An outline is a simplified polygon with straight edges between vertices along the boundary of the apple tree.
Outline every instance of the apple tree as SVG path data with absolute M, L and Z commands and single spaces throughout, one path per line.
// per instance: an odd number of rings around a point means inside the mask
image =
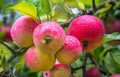
M 120 77 L 120 0 L 0 0 L 0 77 Z

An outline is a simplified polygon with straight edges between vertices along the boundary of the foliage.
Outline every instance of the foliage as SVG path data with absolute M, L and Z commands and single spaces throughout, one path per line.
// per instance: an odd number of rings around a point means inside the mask
M 101 19 L 105 23 L 105 27 L 110 20 L 119 20 L 120 14 L 120 1 L 118 0 L 111 2 L 104 0 L 95 0 L 96 5 L 98 9 L 96 10 L 92 3 L 93 0 L 17 0 L 0 0 L 0 24 L 1 26 L 7 24 L 11 26 L 16 19 L 18 17 L 22 15 L 28 15 L 33 17 L 38 20 L 42 22 L 45 21 L 55 21 L 59 23 L 66 30 L 68 26 L 69 23 L 76 17 L 80 15 L 87 14 L 91 14 L 91 9 L 93 14 L 93 15 Z M 93 51 L 95 52 L 91 54 L 93 59 L 95 60 L 95 63 L 91 63 L 91 61 L 94 61 L 89 57 L 88 57 L 86 66 L 88 68 L 95 65 L 99 68 L 102 74 L 102 77 L 108 77 L 113 74 L 119 73 L 120 75 L 120 43 L 117 45 L 112 45 L 108 42 L 115 41 L 116 41 L 120 40 L 120 34 L 119 32 L 115 32 L 110 34 L 105 34 L 104 38 L 101 44 L 98 48 Z M 0 70 L 1 74 L 0 75 L 4 72 L 8 70 L 11 70 L 8 72 L 10 72 L 12 76 L 23 77 L 42 77 L 42 72 L 35 72 L 30 70 L 26 67 L 24 57 L 24 53 L 26 49 L 22 49 L 16 46 L 13 42 L 9 41 L 7 41 L 7 45 L 15 51 L 10 52 L 12 51 L 5 45 L 0 42 Z M 82 53 L 79 59 L 70 66 L 73 68 L 78 68 L 82 65 L 84 57 L 84 53 Z M 82 71 L 81 69 L 77 69 L 76 72 L 72 73 L 76 76 L 82 76 Z M 0 41 L 5 34 L 4 32 L 0 32 Z M 3 19 L 7 16 L 7 20 Z M 11 59 L 12 61 L 9 60 Z

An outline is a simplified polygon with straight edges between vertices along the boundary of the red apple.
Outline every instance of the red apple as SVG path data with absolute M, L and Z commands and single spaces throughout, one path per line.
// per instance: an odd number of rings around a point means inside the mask
M 78 41 L 81 41 L 84 53 L 85 52 L 90 52 L 97 48 L 99 46 L 100 46 L 101 43 L 103 39 L 104 33 L 105 33 L 104 26 L 101 20 L 95 17 L 96 16 L 87 15 L 84 15 L 80 16 L 74 19 L 70 24 L 67 31 L 67 35 L 71 35 L 74 36 L 80 40 Z
M 41 50 L 45 52 L 52 53 L 50 54 L 54 54 L 63 46 L 65 39 L 65 34 L 64 30 L 60 25 L 55 22 L 44 22 L 42 23 L 35 28 L 33 35 L 33 41 L 36 47 L 37 47 Z
M 43 71 L 44 77 L 71 77 L 72 76 L 71 73 L 71 69 L 70 65 L 60 63 L 59 61 L 56 61 L 56 63 L 52 69 L 48 71 L 44 71 L 44 73 Z
M 114 74 L 109 77 L 120 77 L 120 74 Z
M 85 77 L 101 77 L 101 74 L 98 68 L 94 67 L 92 67 L 88 69 L 85 74 Z
M 11 27 L 7 25 L 2 25 L 4 26 L 0 26 L 0 32 L 5 32 L 4 37 L 3 35 L 3 40 L 13 41 L 12 40 L 10 32 Z
M 67 35 L 65 39 L 65 42 L 62 48 L 57 52 L 55 56 L 56 56 L 56 57 L 61 63 L 66 64 L 70 64 L 74 62 L 79 58 L 80 54 L 82 51 L 82 46 L 80 42 L 76 37 L 69 35 Z
M 29 16 L 22 16 L 20 17 L 16 20 L 12 26 L 11 31 L 11 35 L 14 43 L 19 46 L 22 47 L 29 47 L 33 45 L 33 32 L 35 28 L 36 26 L 37 28 L 38 23 L 39 25 L 38 21 L 33 18 Z
M 30 47 L 27 51 L 25 55 L 25 58 L 26 64 L 28 67 L 30 69 L 34 71 L 38 71 L 36 72 L 42 71 L 46 71 L 52 69 L 52 67 L 53 67 L 55 63 L 55 59 L 54 55 L 52 55 L 48 53 L 44 52 L 33 46 L 34 47 Z

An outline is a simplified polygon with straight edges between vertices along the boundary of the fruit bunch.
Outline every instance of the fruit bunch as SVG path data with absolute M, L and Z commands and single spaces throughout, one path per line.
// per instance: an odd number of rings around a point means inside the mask
M 27 52 L 26 50 L 25 58 L 26 64 L 31 70 L 38 71 L 47 71 L 48 77 L 59 77 L 55 74 L 61 73 L 60 75 L 63 77 L 64 73 L 65 73 L 65 77 L 69 77 L 71 75 L 66 73 L 70 73 L 70 64 L 77 60 L 79 57 L 82 50 L 83 48 L 83 51 L 89 53 L 93 50 L 99 46 L 103 38 L 104 34 L 104 28 L 103 24 L 100 19 L 90 15 L 82 15 L 84 16 L 80 16 L 74 19 L 69 26 L 67 32 L 65 33 L 64 29 L 58 24 L 55 22 L 48 21 L 46 22 L 40 22 L 33 18 L 29 16 L 22 16 L 17 19 L 14 23 L 11 29 L 11 35 L 14 43 L 19 46 L 28 48 Z M 61 70 L 65 72 L 60 72 Z M 58 61 L 55 60 L 57 59 Z

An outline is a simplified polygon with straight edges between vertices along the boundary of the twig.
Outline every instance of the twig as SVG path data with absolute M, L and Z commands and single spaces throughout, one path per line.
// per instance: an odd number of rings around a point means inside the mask
M 28 49 L 24 48 L 22 49 L 21 49 L 16 53 L 15 54 L 10 56 L 10 57 L 7 61 L 7 63 L 9 63 L 15 58 L 19 55 L 23 53 Z
M 86 64 L 88 55 L 89 54 L 85 53 L 83 61 L 83 66 L 82 71 L 83 69 L 83 77 L 85 77 L 86 68 Z
M 95 11 L 97 10 L 96 3 L 95 5 L 95 0 L 92 0 L 92 10 Z
M 15 54 L 16 53 L 14 49 L 13 49 L 5 42 L 1 40 L 0 39 L 0 43 L 7 47 L 11 52 L 13 54 Z
M 97 64 L 95 60 L 94 59 L 91 54 L 88 54 L 88 56 L 92 63 L 93 64 L 96 66 L 97 66 Z

